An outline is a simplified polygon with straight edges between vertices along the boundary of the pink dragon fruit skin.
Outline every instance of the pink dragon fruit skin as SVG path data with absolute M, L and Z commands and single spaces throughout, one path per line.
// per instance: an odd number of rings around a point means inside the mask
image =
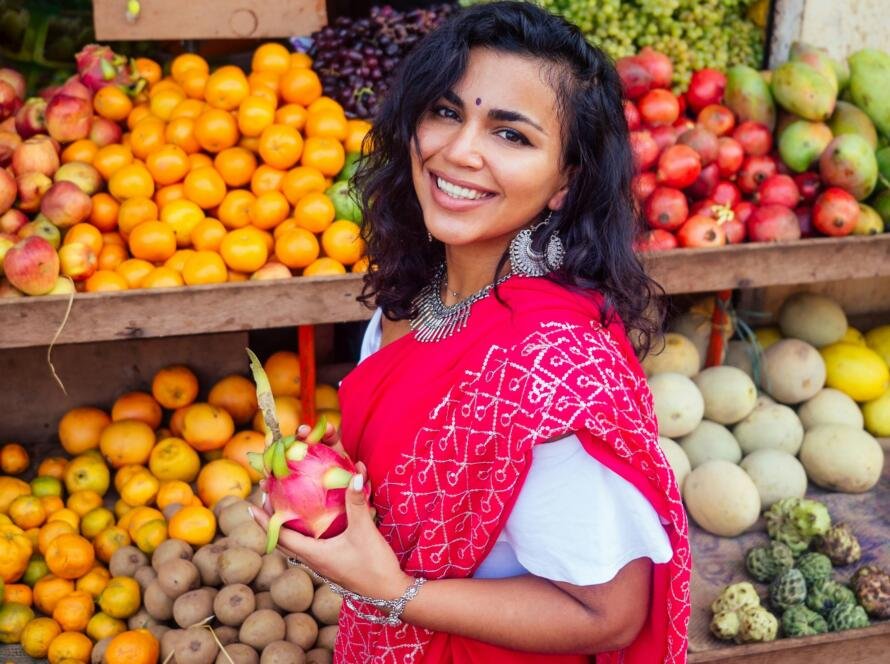
M 126 87 L 134 84 L 134 76 L 126 57 L 115 53 L 110 47 L 96 44 L 88 44 L 75 57 L 80 81 L 95 92 L 104 87 L 112 84 Z

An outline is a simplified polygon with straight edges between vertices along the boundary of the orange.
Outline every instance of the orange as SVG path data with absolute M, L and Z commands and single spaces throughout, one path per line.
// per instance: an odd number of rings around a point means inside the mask
M 112 578 L 100 597 L 98 603 L 102 611 L 113 618 L 122 619 L 130 617 L 139 610 L 141 602 L 141 594 L 139 585 L 132 577 L 120 576 Z
M 105 651 L 104 661 L 108 664 L 155 664 L 159 658 L 159 644 L 156 638 L 146 629 L 137 629 L 139 630 L 127 631 L 115 635 Z
M 116 122 L 122 122 L 128 117 L 133 108 L 133 104 L 130 98 L 122 89 L 115 85 L 108 85 L 96 91 L 93 97 L 93 107 L 96 113 L 100 116 Z
M 344 147 L 347 153 L 351 153 L 362 152 L 364 138 L 372 128 L 371 123 L 360 119 L 347 120 L 347 135 L 344 141 Z
M 217 213 L 221 222 L 228 228 L 233 229 L 244 227 L 250 225 L 250 210 L 256 198 L 252 193 L 246 190 L 239 189 L 235 189 L 228 192 L 219 207 Z
M 50 543 L 57 537 L 62 534 L 77 534 L 77 530 L 65 521 L 49 521 L 41 527 L 38 536 L 38 543 L 37 547 L 41 554 L 45 554 Z
M 10 443 L 3 445 L 0 449 L 0 468 L 5 473 L 9 475 L 14 475 L 22 473 L 28 468 L 30 461 L 29 455 L 23 446 L 17 443 Z
M 166 520 L 162 519 L 158 519 L 149 522 L 141 526 L 134 534 L 133 540 L 137 547 L 143 552 L 150 555 L 168 537 Z
M 143 288 L 166 288 L 183 286 L 184 282 L 179 272 L 169 267 L 161 266 L 153 269 L 143 280 L 141 286 Z
M 117 491 L 120 492 L 124 485 L 134 476 L 140 472 L 143 472 L 147 470 L 146 466 L 141 464 L 128 464 L 119 468 L 115 473 L 114 482 L 114 486 Z
M 218 253 L 210 251 L 196 251 L 186 262 L 182 272 L 182 278 L 187 285 L 195 285 L 223 283 L 227 280 L 227 272 L 225 264 L 222 258 Z
M 305 133 L 307 137 L 327 137 L 335 139 L 342 142 L 348 137 L 348 128 L 346 119 L 342 112 L 326 111 L 314 113 L 309 113 L 305 129 Z
M 301 132 L 305 126 L 308 118 L 308 113 L 306 109 L 299 104 L 286 104 L 278 108 L 275 114 L 274 122 L 280 124 L 291 126 Z
M 178 118 L 196 118 L 202 114 L 207 108 L 205 103 L 198 99 L 184 99 L 174 108 L 170 118 L 171 121 Z
M 64 457 L 56 456 L 44 458 L 40 463 L 37 470 L 37 477 L 52 477 L 58 479 L 63 479 L 67 461 Z M 88 450 L 98 446 L 98 434 L 105 423 L 96 431 L 95 444 L 90 446 Z M 62 430 L 61 420 L 58 430 Z M 105 415 L 106 419 L 109 416 Z M 111 418 L 108 418 L 109 423 Z
M 33 597 L 35 606 L 44 614 L 51 615 L 53 610 L 60 599 L 74 591 L 74 583 L 69 579 L 56 576 L 52 574 L 48 574 L 37 581 L 33 587 Z
M 147 505 L 153 502 L 159 488 L 159 480 L 147 471 L 142 471 L 137 473 L 126 482 L 121 489 L 121 499 L 130 505 L 135 506 Z
M 102 532 L 115 524 L 115 515 L 111 510 L 100 506 L 89 511 L 83 515 L 80 526 L 81 535 L 92 541 L 96 537 Z
M 117 229 L 120 204 L 109 194 L 104 192 L 100 192 L 92 195 L 92 205 L 89 220 L 96 228 L 103 232 L 109 232 Z
M 90 656 L 93 645 L 90 639 L 82 633 L 73 631 L 64 631 L 51 641 L 48 650 L 48 658 L 49 664 L 70 664 L 74 662 L 85 664 L 90 661 Z
M 268 191 L 273 191 L 280 190 L 286 172 L 264 164 L 258 166 L 251 178 L 251 191 L 256 195 L 260 195 Z
M 334 177 L 342 170 L 345 163 L 345 151 L 341 142 L 332 138 L 315 136 L 306 139 L 301 161 L 301 165 L 315 167 L 323 174 L 329 177 Z
M 142 421 L 153 430 L 159 428 L 162 415 L 161 408 L 157 401 L 149 394 L 145 392 L 134 391 L 121 395 L 113 404 L 111 414 L 112 421 L 119 421 L 127 419 Z
M 11 477 L 0 477 L 0 514 L 6 514 L 12 501 L 19 496 L 28 495 L 32 492 L 29 484 L 19 479 Z
M 176 234 L 170 225 L 160 221 L 146 221 L 135 227 L 129 235 L 129 248 L 132 256 L 153 262 L 163 261 L 173 255 L 177 246 Z
M 123 261 L 127 259 L 128 255 L 126 248 L 120 245 L 113 244 L 111 245 L 105 245 L 100 252 L 98 258 L 98 269 L 103 270 L 115 270 Z
M 32 495 L 16 497 L 9 506 L 8 515 L 12 519 L 13 523 L 23 529 L 27 529 L 39 527 L 45 520 L 47 515 L 42 503 L 39 498 Z
M 262 99 L 276 106 L 278 101 L 277 88 L 277 78 L 272 85 L 264 83 L 252 85 L 250 92 L 250 96 Z
M 159 213 L 158 208 L 154 201 L 147 197 L 136 197 L 127 199 L 121 203 L 118 215 L 118 223 L 120 231 L 124 238 L 128 238 L 133 229 L 140 224 L 144 222 L 157 221 L 159 217 Z
M 92 490 L 86 490 L 73 491 L 69 496 L 67 502 L 66 507 L 74 512 L 80 517 L 97 508 L 102 506 L 103 502 L 102 496 Z
M 92 407 L 79 407 L 67 411 L 60 421 L 58 427 L 58 433 L 61 444 L 67 453 L 75 455 L 98 447 L 101 432 L 107 425 L 111 423 L 111 419 L 105 411 Z
M 332 224 L 335 217 L 335 209 L 331 200 L 324 193 L 313 192 L 305 195 L 296 203 L 294 210 L 294 217 L 297 221 L 298 226 L 314 233 L 321 233 Z
M 128 129 L 132 131 L 132 130 L 138 122 L 145 118 L 153 115 L 150 110 L 148 103 L 143 102 L 143 103 L 136 104 L 126 120 Z
M 186 198 L 183 184 L 180 182 L 161 187 L 156 190 L 154 200 L 159 209 L 177 200 L 182 200 Z M 189 171 L 191 165 L 189 159 Z
M 226 185 L 220 174 L 211 166 L 193 169 L 185 178 L 184 185 L 187 198 L 204 209 L 209 209 L 220 205 L 226 194 Z
M 91 489 L 104 496 L 107 491 L 110 481 L 110 473 L 101 454 L 98 450 L 91 450 L 76 457 L 69 462 L 65 471 L 64 482 L 69 493 L 85 489 Z M 47 521 L 55 520 L 61 513 L 67 520 L 73 515 L 72 525 L 76 527 L 79 521 L 76 514 L 69 510 L 65 509 L 52 514 Z
M 156 83 L 161 79 L 162 73 L 160 65 L 153 60 L 145 57 L 141 57 L 134 60 L 134 64 L 135 70 L 138 76 L 145 79 L 149 85 Z
M 195 496 L 190 485 L 184 481 L 176 480 L 172 480 L 162 482 L 156 499 L 157 508 L 163 509 L 172 504 L 189 505 Z
M 195 449 L 202 452 L 222 448 L 234 432 L 234 422 L 228 412 L 207 403 L 195 403 L 186 412 L 184 418 L 182 436 Z
M 276 240 L 289 231 L 299 228 L 295 219 L 292 217 L 285 220 L 273 230 L 273 238 Z M 274 241 L 273 246 L 274 248 Z
M 65 234 L 63 244 L 80 243 L 85 245 L 98 255 L 101 251 L 104 242 L 101 231 L 90 223 L 82 222 L 70 227 Z
M 146 167 L 158 185 L 168 185 L 176 183 L 183 179 L 190 169 L 190 164 L 187 153 L 180 147 L 175 145 L 165 145 L 152 152 L 146 159 Z
M 237 127 L 244 136 L 259 136 L 265 128 L 274 122 L 276 110 L 276 104 L 274 100 L 270 100 L 256 95 L 251 95 L 241 102 L 238 111 Z
M 270 355 L 263 365 L 268 377 L 273 395 L 299 397 L 300 393 L 300 369 L 299 356 L 291 351 L 279 351 Z
M 191 404 L 197 396 L 199 387 L 197 377 L 192 370 L 183 365 L 172 365 L 159 370 L 155 375 L 152 382 L 152 394 L 157 402 L 164 408 L 175 409 Z
M 212 511 L 206 507 L 194 505 L 184 506 L 170 518 L 168 525 L 168 533 L 171 538 L 181 539 L 195 546 L 202 546 L 212 541 L 216 530 L 216 520 Z M 240 469 L 246 477 L 246 472 L 234 463 L 227 461 Z
M 360 237 L 360 228 L 353 222 L 346 220 L 336 220 L 322 234 L 322 246 L 327 256 L 345 265 L 352 265 L 365 253 L 366 247 L 364 240 Z
M 190 200 L 183 199 L 172 202 L 161 208 L 160 219 L 172 229 L 175 235 L 176 244 L 179 248 L 191 245 L 191 232 L 205 217 L 204 212 L 198 205 Z
M 322 93 L 322 86 L 319 77 L 311 68 L 291 68 L 282 74 L 279 83 L 279 91 L 282 98 L 287 102 L 300 104 L 304 107 L 309 105 L 320 97 Z
M 239 136 L 238 125 L 231 113 L 217 108 L 209 108 L 195 119 L 194 135 L 199 145 L 209 152 L 215 153 L 237 144 Z
M 177 146 L 184 150 L 189 155 L 196 153 L 202 148 L 195 135 L 196 119 L 191 117 L 177 117 L 170 121 L 165 130 L 165 140 L 169 143 Z
M 264 129 L 260 136 L 259 153 L 264 162 L 268 165 L 280 169 L 288 169 L 298 161 L 303 151 L 303 138 L 296 129 L 287 125 L 272 124 Z
M 276 411 L 282 435 L 294 435 L 300 423 L 301 407 L 299 400 L 295 397 L 291 396 L 276 396 L 274 399 Z M 252 423 L 253 429 L 261 433 L 265 433 L 265 425 L 261 411 L 257 411 Z
M 299 166 L 289 170 L 282 180 L 281 188 L 291 205 L 295 205 L 305 196 L 310 193 L 323 193 L 328 186 L 324 176 L 318 169 L 304 166 Z
M 255 155 L 258 154 L 259 148 L 259 137 L 252 137 L 242 136 L 239 140 L 238 147 L 242 147 L 250 152 Z
M 4 603 L 12 603 L 21 604 L 25 606 L 31 606 L 33 602 L 33 593 L 30 587 L 23 583 L 21 584 L 6 584 L 4 588 L 4 595 L 3 597 Z
M 90 139 L 80 139 L 69 144 L 61 153 L 60 158 L 62 163 L 79 162 L 92 163 L 99 149 L 98 145 Z
M 344 110 L 341 104 L 329 96 L 321 96 L 307 106 L 307 111 L 310 113 L 331 112 L 335 112 L 343 114 Z
M 227 111 L 237 108 L 240 104 L 249 94 L 250 88 L 247 78 L 241 69 L 233 65 L 226 65 L 218 69 L 210 75 L 205 88 L 205 99 L 210 106 Z
M 345 266 L 340 262 L 332 258 L 327 257 L 323 257 L 318 259 L 304 269 L 303 276 L 327 276 L 345 274 L 346 270 Z
M 163 514 L 155 508 L 143 506 L 137 506 L 125 515 L 119 522 L 118 526 L 127 528 L 131 538 L 135 539 L 133 535 L 144 525 L 155 520 L 163 520 Z M 145 473 L 148 471 L 140 471 Z
M 164 120 L 152 114 L 139 121 L 133 128 L 130 134 L 130 146 L 135 157 L 141 159 L 145 159 L 149 154 L 163 145 L 166 140 L 165 135 L 166 125 Z
M 227 281 L 231 283 L 247 281 L 251 276 L 249 275 L 232 270 L 228 270 L 228 277 Z
M 214 166 L 229 187 L 239 187 L 248 184 L 257 166 L 257 160 L 252 152 L 242 147 L 231 147 L 219 152 L 214 159 Z
M 178 249 L 170 258 L 165 261 L 164 266 L 172 269 L 179 273 L 181 273 L 189 257 L 194 254 L 194 249 Z
M 234 374 L 225 377 L 217 382 L 212 388 L 208 396 L 208 402 L 212 405 L 227 410 L 236 424 L 242 425 L 249 422 L 257 408 L 257 400 L 255 388 L 252 382 L 243 376 Z
M 53 639 L 61 633 L 61 627 L 52 618 L 44 617 L 40 617 L 32 620 L 25 626 L 21 633 L 20 638 L 22 649 L 29 656 L 36 659 L 41 659 L 45 658 L 49 650 L 49 646 Z
M 124 278 L 130 289 L 140 288 L 143 281 L 146 276 L 155 269 L 153 264 L 145 260 L 133 258 L 125 260 L 116 267 L 115 271 Z
M 76 591 L 60 599 L 53 611 L 52 618 L 66 631 L 84 631 L 95 610 L 93 597 L 85 591 Z
M 301 52 L 294 52 L 290 54 L 291 68 L 307 68 L 312 66 L 313 60 L 308 54 Z
M 266 91 L 274 93 L 274 98 L 277 103 L 277 98 L 280 74 L 272 71 L 252 71 L 248 76 L 248 80 L 251 90 L 251 94 L 255 94 L 258 91 Z
M 93 545 L 86 539 L 80 535 L 63 533 L 55 538 L 50 542 L 45 554 L 46 562 L 52 574 L 61 578 L 74 579 L 81 577 L 91 569 L 95 560 Z
M 127 282 L 121 276 L 115 272 L 110 270 L 98 270 L 85 281 L 85 292 L 106 292 L 128 290 Z
M 115 144 L 110 144 L 99 149 L 96 153 L 93 159 L 92 164 L 107 182 L 117 171 L 133 162 L 133 154 L 131 150 L 123 145 Z
M 217 459 L 204 466 L 199 474 L 197 482 L 197 493 L 202 502 L 209 507 L 213 507 L 217 501 L 229 495 L 244 499 L 249 495 L 251 488 L 250 478 L 246 470 L 238 463 L 229 459 Z
M 268 257 L 268 252 L 265 241 L 261 233 L 255 228 L 249 226 L 229 232 L 222 241 L 219 250 L 227 266 L 233 270 L 250 273 L 255 271 L 264 265 Z
M 75 582 L 75 589 L 78 591 L 84 591 L 91 595 L 94 599 L 98 597 L 101 592 L 106 586 L 111 577 L 109 570 L 97 563 L 88 573 Z
M 282 234 L 275 242 L 275 257 L 289 268 L 302 269 L 314 262 L 319 257 L 319 244 L 315 235 L 304 228 L 296 228 Z
M 274 228 L 288 217 L 290 210 L 290 204 L 284 194 L 278 191 L 270 191 L 257 196 L 250 206 L 249 213 L 250 223 L 260 229 L 266 230 Z
M 151 427 L 139 420 L 121 420 L 114 422 L 103 431 L 100 441 L 100 450 L 112 467 L 117 468 L 130 464 L 143 464 L 147 462 L 155 442 L 155 437 Z
M 120 201 L 137 197 L 150 199 L 154 193 L 154 182 L 150 172 L 144 165 L 133 163 L 124 166 L 117 170 L 111 177 L 108 183 L 109 192 Z
M 290 51 L 284 46 L 278 43 L 272 42 L 262 44 L 257 48 L 253 55 L 251 65 L 252 70 L 258 72 L 263 72 L 267 71 L 281 74 L 287 71 L 291 66 Z
M 115 231 L 113 232 L 107 232 L 102 234 L 104 246 L 114 245 L 115 246 L 126 247 L 126 242 L 120 232 Z
M 191 53 L 182 53 L 174 58 L 170 64 L 170 74 L 174 81 L 180 82 L 184 77 L 187 72 L 196 70 L 205 74 L 209 73 L 209 66 L 206 60 L 199 55 Z
M 265 436 L 257 431 L 246 430 L 237 433 L 227 442 L 223 449 L 223 457 L 238 463 L 246 470 L 252 482 L 257 483 L 263 477 L 249 465 L 247 454 L 251 452 L 262 454 L 265 449 Z
M 190 236 L 193 247 L 197 250 L 205 250 L 216 251 L 221 243 L 227 232 L 225 227 L 218 219 L 206 217 L 193 228 Z
M 94 539 L 93 544 L 98 558 L 107 564 L 110 561 L 111 557 L 116 550 L 124 546 L 128 546 L 131 541 L 129 535 L 125 529 L 117 526 L 113 526 L 103 531 Z
M 200 71 L 194 70 L 185 74 L 181 84 L 184 92 L 187 97 L 193 100 L 203 100 L 205 93 L 207 83 L 209 79 L 209 75 Z
M 106 638 L 111 639 L 127 630 L 127 624 L 123 620 L 115 619 L 100 611 L 91 617 L 88 623 L 85 631 L 90 638 L 97 642 Z
M 152 450 L 149 461 L 149 467 L 153 475 L 162 481 L 180 480 L 186 482 L 190 482 L 194 480 L 200 468 L 200 459 L 194 449 L 186 441 L 176 437 L 168 437 L 158 442 Z

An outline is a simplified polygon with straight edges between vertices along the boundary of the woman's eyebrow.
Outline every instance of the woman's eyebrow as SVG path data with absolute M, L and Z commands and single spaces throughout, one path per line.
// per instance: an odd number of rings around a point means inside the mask
M 521 113 L 514 111 L 502 109 L 492 109 L 487 113 L 491 119 L 508 122 L 519 122 L 527 124 L 536 129 L 543 134 L 547 136 L 547 133 L 540 125 Z M 454 92 L 448 89 L 442 97 L 460 109 L 464 109 L 464 101 Z

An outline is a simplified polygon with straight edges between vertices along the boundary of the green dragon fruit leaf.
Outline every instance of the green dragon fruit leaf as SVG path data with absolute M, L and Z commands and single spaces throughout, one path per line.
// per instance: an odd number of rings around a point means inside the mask
M 307 443 L 301 442 L 297 442 L 287 448 L 285 456 L 287 460 L 294 461 L 300 461 L 306 456 L 309 447 Z
M 320 442 L 324 436 L 327 426 L 327 420 L 325 416 L 321 415 L 317 423 L 306 437 L 305 442 L 312 444 Z
M 261 409 L 263 414 L 263 418 L 267 431 L 272 433 L 272 441 L 278 441 L 281 437 L 281 433 L 277 415 L 273 396 L 268 378 L 263 368 L 256 355 L 248 348 L 247 352 L 250 359 L 250 366 L 256 385 L 256 389 L 258 404 Z
M 280 534 L 280 530 L 285 522 L 297 516 L 292 513 L 282 511 L 272 514 L 267 525 L 267 532 L 266 553 L 269 554 L 273 552 L 277 546 Z
M 274 452 L 272 458 L 272 474 L 278 479 L 282 479 L 288 476 L 290 473 L 285 455 L 284 447 L 279 440 L 273 445 Z
M 266 476 L 267 472 L 263 459 L 264 454 L 256 452 L 248 452 L 247 455 L 248 461 L 251 467 L 258 473 Z

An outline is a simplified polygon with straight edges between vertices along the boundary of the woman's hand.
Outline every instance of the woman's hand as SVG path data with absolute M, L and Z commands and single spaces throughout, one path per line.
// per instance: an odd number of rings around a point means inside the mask
M 280 529 L 279 548 L 286 555 L 295 557 L 317 573 L 360 595 L 381 599 L 394 599 L 400 597 L 412 583 L 414 579 L 401 570 L 397 557 L 376 526 L 364 495 L 365 467 L 360 461 L 357 465 L 358 471 L 346 492 L 345 505 L 348 525 L 344 532 L 333 538 L 316 540 L 285 528 Z M 253 517 L 260 526 L 266 529 L 270 516 L 260 508 L 254 507 L 252 511 Z
M 340 436 L 339 429 L 330 422 L 328 422 L 322 438 L 319 442 L 330 447 L 340 453 L 346 455 L 345 450 L 342 445 Z M 305 441 L 313 429 L 308 425 L 304 424 L 299 426 L 296 432 L 296 438 L 301 441 Z

